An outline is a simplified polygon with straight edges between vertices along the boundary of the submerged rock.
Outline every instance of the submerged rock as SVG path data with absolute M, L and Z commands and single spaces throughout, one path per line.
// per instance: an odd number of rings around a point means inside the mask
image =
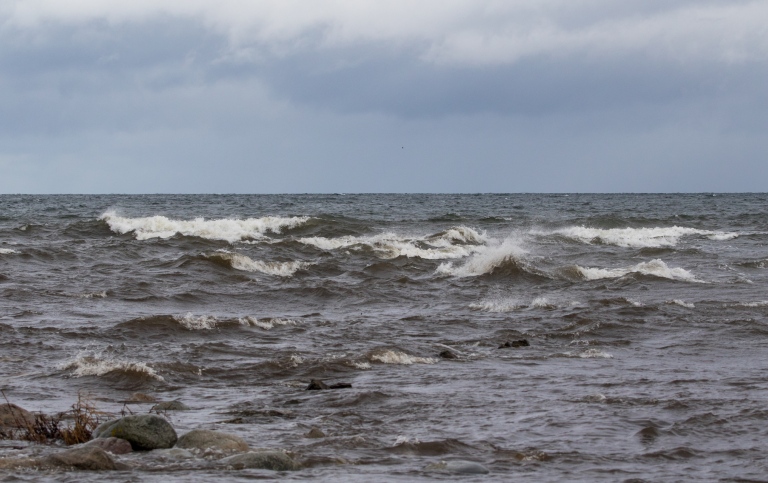
M 484 466 L 478 463 L 467 461 L 441 461 L 441 462 L 428 465 L 425 469 L 425 471 L 434 471 L 461 474 L 488 474 L 490 471 Z
M 180 437 L 176 444 L 176 448 L 202 451 L 229 452 L 245 452 L 249 450 L 249 446 L 243 439 L 238 436 L 222 432 L 202 429 L 197 429 L 189 432 Z
M 304 437 L 317 439 L 318 438 L 323 438 L 326 436 L 324 432 L 318 428 L 316 427 L 312 427 L 308 432 L 304 434 Z
M 95 446 L 115 455 L 131 453 L 133 450 L 130 442 L 124 439 L 113 437 L 106 438 L 100 438 L 94 439 L 85 444 L 84 446 Z
M 157 415 L 149 414 L 145 415 L 133 415 L 105 422 L 93 431 L 94 438 L 103 438 L 116 437 L 129 441 L 134 451 L 141 451 L 173 447 L 178 438 L 174 429 L 168 421 Z
M 300 469 L 300 465 L 286 454 L 280 451 L 260 451 L 256 452 L 250 452 L 229 457 L 221 461 L 235 469 L 267 469 L 277 471 L 294 471 Z
M 503 343 L 498 347 L 499 349 L 504 348 L 508 348 L 525 347 L 530 346 L 529 342 L 525 339 L 520 339 L 522 340 L 508 341 L 507 341 Z
M 330 385 L 325 384 L 324 382 L 320 380 L 312 379 L 306 389 L 307 390 L 317 390 L 334 389 L 351 388 L 353 384 L 347 383 L 338 383 Z
M 95 471 L 113 470 L 124 469 L 122 465 L 118 465 L 107 452 L 100 448 L 92 445 L 93 446 L 83 446 L 51 455 L 40 459 L 38 461 L 40 467 L 71 469 Z
M 438 357 L 445 359 L 457 359 L 457 357 L 455 353 L 449 350 L 442 350 L 438 355 Z
M 190 410 L 190 407 L 181 402 L 177 400 L 172 401 L 165 401 L 154 405 L 151 409 L 151 411 L 159 412 L 160 411 L 177 411 Z
M 153 396 L 142 393 L 135 393 L 130 396 L 130 398 L 124 402 L 129 403 L 147 403 L 156 402 L 157 398 Z

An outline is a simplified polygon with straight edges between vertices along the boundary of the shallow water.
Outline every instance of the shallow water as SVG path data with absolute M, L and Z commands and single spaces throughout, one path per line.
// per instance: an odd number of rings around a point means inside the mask
M 290 450 L 306 469 L 279 477 L 285 479 L 401 480 L 457 478 L 425 469 L 440 460 L 478 462 L 491 470 L 476 481 L 650 480 L 654 481 L 763 479 L 766 472 L 766 381 L 768 196 L 760 194 L 673 195 L 313 195 L 0 196 L 0 378 L 7 398 L 29 410 L 65 411 L 82 391 L 91 395 L 101 410 L 147 412 L 150 404 L 123 404 L 136 391 L 187 403 L 193 410 L 167 414 L 180 434 L 200 426 L 241 435 L 252 446 Z M 118 457 L 135 468 L 125 480 L 152 478 L 182 481 L 275 477 L 267 471 L 227 471 L 204 459 L 175 461 L 151 454 Z M 17 473 L 21 480 L 96 481 L 101 475 Z M 352 389 L 304 391 L 310 379 L 352 383 Z M 0 446 L 0 456 L 45 452 L 51 448 Z M 523 339 L 530 346 L 499 348 L 502 343 Z M 316 440 L 304 436 L 314 426 L 327 436 Z

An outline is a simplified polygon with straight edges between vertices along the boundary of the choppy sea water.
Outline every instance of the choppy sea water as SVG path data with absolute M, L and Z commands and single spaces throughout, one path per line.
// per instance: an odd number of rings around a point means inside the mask
M 252 446 L 290 450 L 306 468 L 278 478 L 353 481 L 454 480 L 458 477 L 426 469 L 439 461 L 473 461 L 491 471 L 470 481 L 605 481 L 764 480 L 768 471 L 768 271 L 768 194 L 523 195 L 302 195 L 0 196 L 0 383 L 10 401 L 35 412 L 68 410 L 80 391 L 90 394 L 102 411 L 118 413 L 135 391 L 185 403 L 193 410 L 167 414 L 180 434 L 197 427 L 238 434 Z M 124 478 L 188 481 L 233 480 L 278 476 L 267 471 L 218 469 L 199 459 L 175 460 L 136 454 L 120 458 L 136 468 Z M 310 379 L 353 384 L 349 389 L 305 391 Z M 103 474 L 47 475 L 55 480 L 101 481 Z M 48 451 L 37 447 L 20 449 L 0 445 L 0 456 Z M 26 470 L 7 476 L 32 481 L 43 476 Z M 499 347 L 505 343 L 524 339 L 529 347 Z M 148 407 L 133 403 L 128 410 L 145 413 Z M 326 437 L 306 438 L 312 427 Z

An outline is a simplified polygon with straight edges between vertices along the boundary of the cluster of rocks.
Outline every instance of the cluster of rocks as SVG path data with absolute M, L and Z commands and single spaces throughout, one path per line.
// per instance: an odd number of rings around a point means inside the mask
M 113 456 L 138 451 L 172 450 L 182 456 L 192 457 L 197 456 L 217 460 L 224 468 L 243 469 L 253 468 L 280 471 L 300 470 L 300 465 L 285 452 L 274 450 L 252 450 L 241 437 L 223 432 L 203 429 L 193 430 L 179 437 L 171 424 L 164 418 L 155 414 L 142 414 L 122 417 L 104 422 L 95 429 L 91 441 L 73 448 L 39 458 L 0 458 L 0 469 L 25 468 L 104 471 L 102 470 L 128 470 L 130 466 L 115 460 Z M 4 415 L 9 411 L 15 419 L 6 420 L 11 426 L 25 411 L 17 406 L 0 413 L 0 420 L 5 426 L 6 419 Z

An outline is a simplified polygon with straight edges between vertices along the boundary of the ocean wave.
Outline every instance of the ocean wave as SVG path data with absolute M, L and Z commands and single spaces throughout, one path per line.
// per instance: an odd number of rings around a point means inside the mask
M 369 357 L 370 362 L 378 362 L 386 364 L 412 365 L 413 364 L 434 364 L 438 362 L 438 359 L 434 358 L 413 356 L 403 352 L 392 350 L 382 350 L 378 351 L 374 351 Z
M 286 277 L 290 277 L 294 275 L 296 271 L 306 268 L 312 263 L 299 261 L 279 262 L 266 262 L 252 259 L 245 255 L 238 253 L 225 250 L 219 250 L 209 254 L 203 254 L 204 257 L 216 262 L 222 262 L 233 269 L 251 272 L 258 272 L 270 275 Z
M 607 358 L 605 359 L 613 358 L 612 354 L 602 351 L 598 349 L 591 348 L 583 351 L 577 352 L 567 352 L 563 354 L 567 357 L 578 358 Z
M 692 303 L 686 302 L 680 299 L 675 299 L 668 302 L 666 303 L 673 305 L 678 305 L 687 308 L 691 308 L 692 310 L 696 306 Z
M 258 327 L 267 330 L 269 330 L 277 326 L 297 325 L 296 321 L 289 319 L 284 319 L 276 318 L 259 320 L 255 317 L 250 316 L 246 316 L 239 319 L 240 324 L 245 326 Z
M 147 377 L 163 382 L 164 378 L 148 365 L 143 362 L 120 360 L 108 357 L 104 357 L 101 353 L 95 353 L 88 351 L 83 351 L 76 356 L 73 360 L 65 362 L 59 365 L 59 369 L 64 370 L 72 370 L 73 377 L 96 376 L 102 376 L 115 373 L 131 377 Z
M 642 262 L 634 266 L 626 268 L 607 269 L 597 268 L 587 268 L 576 266 L 577 271 L 587 280 L 594 280 L 614 278 L 618 278 L 628 274 L 635 273 L 669 279 L 683 281 L 704 283 L 698 279 L 690 272 L 680 267 L 671 268 L 663 261 L 659 259 L 655 259 L 648 262 Z
M 582 227 L 570 227 L 547 232 L 543 231 L 532 231 L 533 235 L 558 235 L 587 244 L 603 244 L 634 248 L 656 248 L 676 246 L 682 237 L 695 235 L 704 236 L 712 240 L 719 241 L 729 240 L 738 237 L 739 233 L 703 230 L 676 226 L 670 227 L 640 228 L 619 228 L 603 229 Z
M 177 234 L 213 240 L 220 240 L 232 243 L 240 241 L 264 238 L 267 232 L 279 234 L 285 229 L 292 229 L 305 223 L 311 218 L 307 217 L 271 217 L 240 219 L 226 219 L 206 220 L 202 218 L 197 218 L 193 220 L 176 220 L 161 216 L 131 218 L 118 216 L 114 211 L 107 211 L 99 219 L 105 221 L 113 232 L 121 234 L 133 232 L 137 240 L 145 240 L 153 238 L 169 238 Z
M 12 249 L 2 248 L 0 248 L 0 255 L 11 254 L 19 254 L 20 252 L 16 250 Z
M 219 321 L 216 317 L 205 315 L 197 316 L 191 313 L 188 313 L 182 316 L 172 316 L 173 320 L 186 329 L 191 331 L 200 330 L 210 330 L 216 327 Z
M 468 277 L 488 274 L 505 267 L 515 271 L 528 271 L 525 257 L 528 252 L 520 246 L 520 242 L 516 239 L 508 238 L 499 244 L 479 247 L 476 253 L 463 263 L 458 265 L 448 262 L 443 263 L 437 268 L 436 273 L 458 277 Z
M 470 309 L 493 313 L 502 313 L 511 312 L 528 308 L 535 308 L 554 309 L 560 307 L 572 307 L 580 305 L 579 302 L 555 302 L 546 297 L 539 297 L 535 298 L 528 304 L 522 303 L 518 298 L 510 298 L 498 297 L 496 298 L 486 298 L 479 302 L 469 304 Z
M 371 236 L 345 236 L 336 238 L 316 237 L 299 238 L 299 242 L 329 251 L 348 248 L 352 249 L 366 247 L 372 249 L 380 258 L 389 259 L 402 256 L 426 259 L 447 259 L 464 258 L 481 249 L 479 245 L 488 242 L 487 236 L 467 227 L 455 227 L 445 231 L 428 237 L 408 237 L 389 232 Z

